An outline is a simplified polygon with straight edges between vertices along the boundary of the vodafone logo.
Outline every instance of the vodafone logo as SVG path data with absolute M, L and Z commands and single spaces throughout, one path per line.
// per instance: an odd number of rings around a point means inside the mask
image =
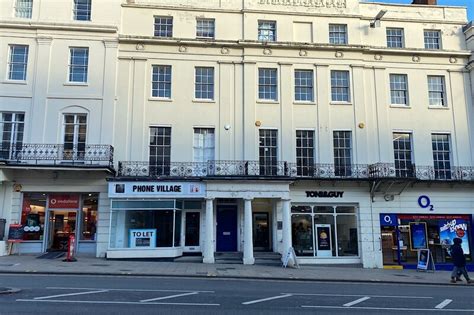
M 49 198 L 49 207 L 55 209 L 75 209 L 79 208 L 80 203 L 79 200 L 79 195 L 71 194 L 57 194 L 55 195 L 50 195 Z
M 52 205 L 56 205 L 57 204 L 57 200 L 55 199 L 51 199 L 50 202 Z

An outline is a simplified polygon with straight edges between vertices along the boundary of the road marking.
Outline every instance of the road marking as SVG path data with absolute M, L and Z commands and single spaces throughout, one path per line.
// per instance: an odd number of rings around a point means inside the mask
M 86 300 L 82 301 L 82 300 L 77 301 L 67 300 L 45 300 L 23 299 L 17 299 L 16 302 L 37 302 L 60 303 L 68 303 L 91 304 L 114 304 L 145 305 L 166 305 L 189 306 L 220 306 L 220 304 L 216 304 L 194 303 L 181 303 L 159 302 L 152 302 L 146 303 L 138 302 L 116 301 L 92 301 Z
M 307 293 L 281 293 L 284 294 L 290 294 L 296 296 L 318 296 L 339 297 L 363 297 L 368 296 L 372 298 L 391 298 L 410 299 L 432 299 L 435 297 L 431 297 L 411 296 L 392 296 L 372 295 L 361 295 L 341 294 L 327 294 Z
M 342 306 L 346 307 L 350 307 L 354 305 L 358 304 L 370 299 L 370 297 L 366 296 L 362 298 L 361 298 L 345 304 Z
M 62 287 L 48 287 L 45 289 L 58 290 L 100 290 L 115 291 L 134 292 L 132 291 L 145 292 L 161 292 L 182 293 L 194 292 L 203 293 L 215 293 L 215 291 L 210 291 L 188 290 L 162 290 L 156 289 L 158 290 L 150 289 L 129 289 L 131 288 L 126 289 L 106 288 L 84 288 Z
M 283 294 L 285 295 L 280 295 L 267 298 L 256 300 L 244 302 L 241 304 L 245 305 L 249 305 L 258 303 L 273 300 L 280 299 L 292 296 L 291 294 Z
M 405 308 L 394 308 L 372 307 L 360 307 L 354 306 L 356 307 L 352 307 L 349 309 L 368 310 L 376 310 L 397 311 L 416 311 L 437 312 L 467 312 L 471 313 L 474 312 L 474 309 L 427 309 Z M 347 307 L 339 306 L 313 306 L 303 305 L 302 308 L 308 308 L 329 309 L 346 309 L 347 311 Z
M 107 290 L 98 290 L 94 291 L 80 292 L 76 293 L 62 294 L 49 296 L 37 297 L 33 299 L 35 300 L 42 300 L 47 299 L 60 297 L 73 296 L 82 295 L 99 293 L 108 292 Z
M 190 293 L 185 293 L 168 296 L 155 298 L 151 299 L 142 300 L 139 302 L 143 302 L 143 303 L 155 301 L 169 299 L 179 297 L 194 295 L 198 294 L 198 292 L 188 292 Z
M 435 305 L 435 309 L 442 309 L 444 308 L 452 302 L 454 301 L 450 299 L 445 299 L 445 300 L 436 306 Z

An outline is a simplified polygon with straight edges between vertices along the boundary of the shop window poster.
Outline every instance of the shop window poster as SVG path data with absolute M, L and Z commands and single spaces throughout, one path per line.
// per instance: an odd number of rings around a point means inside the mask
M 427 235 L 427 226 L 425 222 L 411 222 L 410 225 L 411 248 L 413 250 L 425 249 L 428 248 Z
M 452 245 L 454 238 L 459 238 L 463 240 L 461 245 L 465 255 L 470 255 L 470 251 L 468 231 L 469 226 L 467 220 L 461 219 L 446 219 L 444 220 L 439 220 L 440 237 L 440 241 L 442 245 L 448 247 Z

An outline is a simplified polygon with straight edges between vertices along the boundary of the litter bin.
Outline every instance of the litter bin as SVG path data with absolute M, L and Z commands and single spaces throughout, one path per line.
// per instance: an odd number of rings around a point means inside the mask
M 0 219 L 0 240 L 1 242 L 4 238 L 5 234 L 5 229 L 6 219 Z

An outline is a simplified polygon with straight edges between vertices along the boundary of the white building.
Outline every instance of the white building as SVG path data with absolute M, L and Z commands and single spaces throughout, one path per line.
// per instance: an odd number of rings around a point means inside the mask
M 59 84 L 64 91 L 62 105 L 75 93 L 84 103 L 91 104 L 86 138 L 96 137 L 94 144 L 113 144 L 116 176 L 101 170 L 81 172 L 82 180 L 74 178 L 71 166 L 42 171 L 32 178 L 23 165 L 8 159 L 3 169 L 7 223 L 21 220 L 22 199 L 29 192 L 98 193 L 97 255 L 112 258 L 137 257 L 176 257 L 190 253 L 203 253 L 203 262 L 214 263 L 217 252 L 241 252 L 243 263 L 252 264 L 264 252 L 286 253 L 292 245 L 301 263 L 361 263 L 366 267 L 415 264 L 417 248 L 430 248 L 440 266 L 449 261 L 441 242 L 453 237 L 448 225 L 472 238 L 474 205 L 473 188 L 472 97 L 467 69 L 470 54 L 463 29 L 467 21 L 465 8 L 430 5 L 397 5 L 365 3 L 356 0 L 314 1 L 227 0 L 219 1 L 130 0 L 120 6 L 117 1 L 107 7 L 108 21 L 95 21 L 94 15 L 101 10 L 102 1 L 93 1 L 91 22 L 63 22 L 90 28 L 103 45 L 104 38 L 118 38 L 118 47 L 101 46 L 107 62 L 103 72 L 89 64 L 89 73 L 104 85 L 95 97 L 50 75 L 35 84 Z M 52 113 L 36 126 L 25 118 L 25 124 L 35 136 L 45 134 L 38 143 L 63 142 L 57 126 L 62 109 L 47 106 Z M 65 211 L 47 204 L 42 251 L 47 251 L 58 232 L 48 220 Z M 52 69 L 67 76 L 67 48 L 77 45 L 63 41 L 64 53 L 50 61 L 63 59 L 64 66 Z M 56 96 L 49 88 L 41 104 Z M 75 220 L 77 234 L 82 232 L 81 220 Z M 21 23 L 10 15 L 6 24 Z M 23 242 L 21 250 L 28 250 L 30 242 Z M 18 26 L 10 26 L 9 33 L 17 31 Z M 98 132 L 91 131 L 94 118 Z M 13 11 L 13 3 L 2 13 Z M 26 118 L 31 109 L 25 106 Z M 36 95 L 29 98 L 35 105 Z
M 25 0 L 0 0 L 0 101 L 2 141 L 0 145 L 2 160 L 0 173 L 2 202 L 0 217 L 7 219 L 7 228 L 10 224 L 21 223 L 25 232 L 20 251 L 37 253 L 64 248 L 70 233 L 76 232 L 79 252 L 96 254 L 96 242 L 107 242 L 107 235 L 96 235 L 96 220 L 102 221 L 101 209 L 109 207 L 105 178 L 113 174 L 113 122 L 111 118 L 115 108 L 115 86 L 117 51 L 117 34 L 120 15 L 120 2 L 110 0 L 94 1 L 92 8 L 85 1 Z M 4 242 L 0 252 L 4 252 Z

